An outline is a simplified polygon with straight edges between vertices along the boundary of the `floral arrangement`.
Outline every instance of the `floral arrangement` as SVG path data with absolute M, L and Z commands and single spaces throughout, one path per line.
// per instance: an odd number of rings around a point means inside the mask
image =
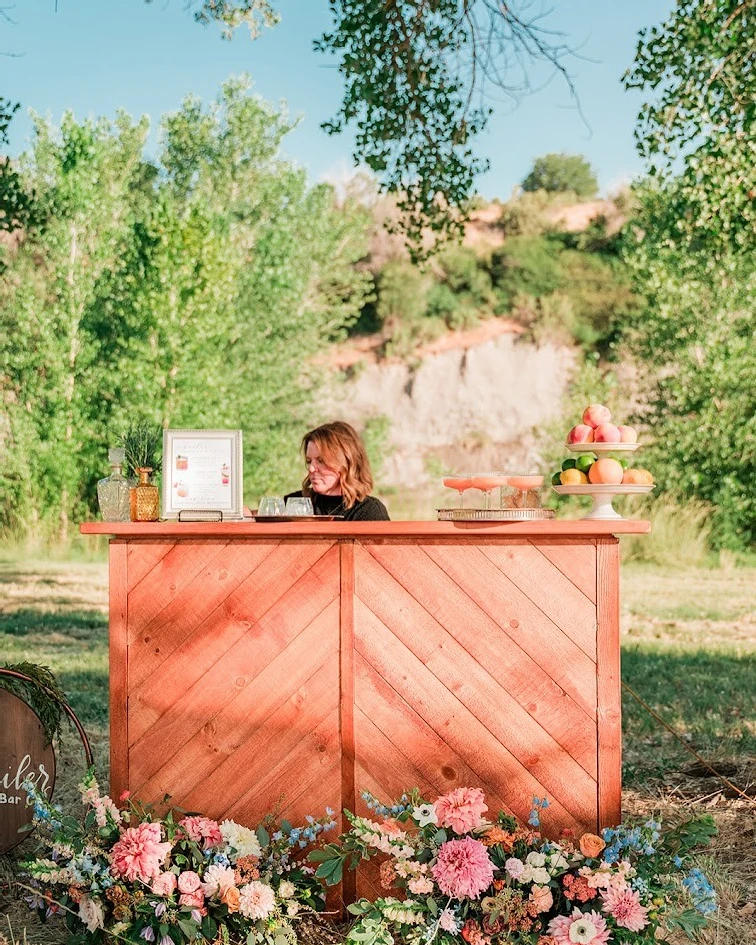
M 296 828 L 284 820 L 277 826 L 269 816 L 255 831 L 228 819 L 220 823 L 208 818 L 172 811 L 159 819 L 150 808 L 122 795 L 123 810 L 102 793 L 91 770 L 78 786 L 86 811 L 83 823 L 65 815 L 30 783 L 24 785 L 34 809 L 33 821 L 43 832 L 44 855 L 21 864 L 29 880 L 27 901 L 45 918 L 62 912 L 76 941 L 96 944 L 115 937 L 137 944 L 180 945 L 196 940 L 253 945 L 291 945 L 297 941 L 295 927 L 298 917 L 324 908 L 324 888 L 305 859 L 307 847 L 325 831 L 334 827 L 333 810 L 320 820 L 308 816 L 306 825 Z
M 436 941 L 442 945 L 504 945 L 595 945 L 652 943 L 660 928 L 679 928 L 689 935 L 706 923 L 706 914 L 716 909 L 715 893 L 702 872 L 692 866 L 692 848 L 709 841 L 716 831 L 710 816 L 664 831 L 656 821 L 604 830 L 602 836 L 586 833 L 577 838 L 566 833 L 557 841 L 542 837 L 539 817 L 548 800 L 535 798 L 527 827 L 503 813 L 488 821 L 484 793 L 476 788 L 458 788 L 429 803 L 415 790 L 388 808 L 367 792 L 362 795 L 375 819 L 346 812 L 352 828 L 337 841 L 311 853 L 310 860 L 318 863 L 317 875 L 329 883 L 340 882 L 345 866 L 354 869 L 360 862 L 380 856 L 380 881 L 387 895 L 372 901 L 363 899 L 348 907 L 356 920 L 346 939 L 355 945 L 392 945 L 393 941 L 415 945 Z

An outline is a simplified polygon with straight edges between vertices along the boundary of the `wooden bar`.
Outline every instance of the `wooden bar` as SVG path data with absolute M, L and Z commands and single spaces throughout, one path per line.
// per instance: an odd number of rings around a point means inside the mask
M 329 807 L 367 812 L 358 794 L 366 788 L 386 800 L 417 785 L 431 796 L 465 784 L 483 787 L 491 803 L 526 821 L 533 795 L 549 797 L 546 832 L 597 830 L 620 817 L 619 578 L 618 534 L 648 532 L 648 522 L 559 521 L 528 523 L 340 522 L 259 524 L 245 523 L 85 523 L 82 533 L 115 535 L 110 545 L 111 783 L 115 794 L 127 789 L 151 803 L 168 794 L 176 806 L 254 824 L 269 809 L 296 820 Z M 343 891 L 346 901 L 368 891 L 376 879 L 367 872 Z

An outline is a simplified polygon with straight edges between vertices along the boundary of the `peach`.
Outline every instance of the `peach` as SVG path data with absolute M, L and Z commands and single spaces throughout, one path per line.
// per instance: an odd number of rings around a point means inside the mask
M 578 424 L 571 429 L 567 436 L 567 443 L 573 444 L 582 443 L 589 443 L 594 441 L 594 432 L 592 427 L 587 424 Z
M 619 425 L 618 429 L 620 433 L 620 442 L 627 443 L 636 443 L 638 438 L 637 432 L 634 428 L 626 425 Z
M 601 424 L 610 422 L 611 418 L 611 413 L 608 408 L 600 404 L 591 404 L 585 408 L 582 418 L 583 423 L 595 428 Z
M 626 470 L 625 470 L 622 482 L 624 484 L 628 484 L 653 485 L 653 478 L 651 474 L 648 470 L 640 468 L 631 468 Z
M 566 486 L 569 485 L 586 484 L 588 483 L 588 479 L 585 473 L 575 468 L 571 468 L 561 472 L 560 477 L 561 484 Z
M 600 458 L 591 465 L 588 474 L 589 481 L 593 484 L 610 484 L 614 485 L 622 483 L 623 479 L 623 468 L 619 462 L 610 458 Z
M 617 443 L 621 442 L 620 437 L 620 431 L 618 427 L 610 423 L 603 423 L 594 428 L 594 442 L 599 443 Z

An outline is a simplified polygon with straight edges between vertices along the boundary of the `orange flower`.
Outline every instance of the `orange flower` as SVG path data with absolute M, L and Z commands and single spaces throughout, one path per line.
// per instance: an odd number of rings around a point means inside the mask
M 387 818 L 380 826 L 380 830 L 384 835 L 395 836 L 402 834 L 404 830 L 403 826 L 394 818 Z
M 584 833 L 580 838 L 579 843 L 580 850 L 583 855 L 590 858 L 597 858 L 604 849 L 606 845 L 602 838 L 596 835 L 588 833 Z
M 506 852 L 510 852 L 515 840 L 515 834 L 508 832 L 497 826 L 488 829 L 483 835 L 481 839 L 485 846 L 490 847 L 496 845 L 501 845 Z
M 240 890 L 235 886 L 231 886 L 224 891 L 221 897 L 221 902 L 225 904 L 228 908 L 229 913 L 236 913 L 239 911 L 240 895 Z

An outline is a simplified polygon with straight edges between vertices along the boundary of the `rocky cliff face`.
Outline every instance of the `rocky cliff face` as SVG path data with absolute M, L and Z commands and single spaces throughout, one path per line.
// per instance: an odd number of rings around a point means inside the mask
M 444 471 L 457 470 L 464 472 L 487 469 L 526 470 L 539 466 L 535 429 L 557 418 L 575 359 L 573 350 L 548 344 L 537 347 L 523 340 L 514 328 L 494 319 L 491 328 L 448 336 L 444 343 L 419 352 L 413 363 L 384 361 L 366 357 L 352 366 L 352 377 L 332 384 L 322 409 L 323 415 L 345 419 L 361 428 L 375 418 L 387 418 L 380 482 L 383 487 L 400 489 L 430 487 Z

